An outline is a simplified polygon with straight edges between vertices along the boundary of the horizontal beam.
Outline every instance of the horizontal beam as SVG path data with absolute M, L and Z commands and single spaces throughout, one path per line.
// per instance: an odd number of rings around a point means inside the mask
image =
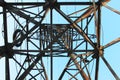
M 15 53 L 20 52 L 51 52 L 51 50 L 40 50 L 42 51 L 38 50 L 13 50 Z M 52 52 L 60 52 L 65 53 L 63 52 L 67 53 L 69 51 L 67 50 L 52 50 Z M 86 52 L 86 50 L 73 50 L 72 52 Z M 92 50 L 87 50 L 89 52 L 93 52 L 95 50 L 90 49 Z
M 37 5 L 41 6 L 45 4 L 47 2 L 7 2 L 6 5 L 20 5 L 18 6 L 25 5 Z M 92 5 L 94 3 L 92 2 L 57 2 L 54 4 L 61 5 Z M 97 5 L 97 2 L 96 3 Z M 0 4 L 1 4 L 1 3 L 0 2 Z

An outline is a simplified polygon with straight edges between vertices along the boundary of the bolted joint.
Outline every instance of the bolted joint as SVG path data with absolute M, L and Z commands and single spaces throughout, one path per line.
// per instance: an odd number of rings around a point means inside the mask
M 46 3 L 43 7 L 43 9 L 51 8 L 52 10 L 55 6 L 56 7 L 60 9 L 60 5 L 58 5 L 56 0 L 46 0 Z
M 99 56 L 99 50 L 94 50 L 94 54 L 93 54 L 92 58 L 96 58 L 96 60 Z
M 14 54 L 14 52 L 11 46 L 12 44 L 13 43 L 8 43 L 7 51 L 6 52 L 8 53 L 6 53 L 9 58 L 12 58 Z
M 0 49 L 0 58 L 7 56 L 8 58 L 12 58 L 14 54 L 14 52 L 11 46 L 11 42 L 10 44 L 9 42 L 7 46 L 1 46 Z
M 103 56 L 104 51 L 103 46 L 100 46 L 99 51 L 99 56 Z
M 74 52 L 72 50 L 68 50 L 68 56 L 71 57 L 71 54 Z
M 94 51 L 94 56 L 93 54 L 92 58 L 97 58 L 103 56 L 104 51 L 103 46 L 100 46 L 99 49 L 95 50 Z

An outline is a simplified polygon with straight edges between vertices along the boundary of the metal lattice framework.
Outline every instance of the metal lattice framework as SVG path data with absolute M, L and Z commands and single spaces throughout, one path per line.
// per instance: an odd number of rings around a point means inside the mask
M 60 72 L 57 79 L 60 80 L 98 80 L 99 68 L 99 61 L 101 57 L 103 61 L 106 65 L 113 76 L 116 80 L 119 80 L 119 78 L 105 58 L 103 54 L 104 53 L 104 49 L 120 41 L 120 38 L 117 39 L 103 46 L 101 44 L 101 11 L 101 7 L 104 6 L 119 14 L 119 12 L 106 5 L 106 3 L 110 1 L 108 0 L 102 0 L 92 1 L 86 0 L 82 2 L 83 1 L 62 1 L 62 2 L 58 0 L 43 0 L 34 2 L 30 1 L 22 2 L 6 2 L 2 0 L 0 2 L 0 6 L 2 7 L 2 11 L 0 13 L 3 18 L 3 25 L 4 31 L 3 29 L 4 39 L 4 46 L 0 46 L 0 55 L 1 57 L 5 57 L 5 65 L 6 63 L 5 70 L 6 75 L 5 73 L 6 80 L 10 80 L 11 78 L 11 74 L 12 74 L 10 66 L 11 66 L 10 62 L 16 63 L 17 71 L 12 80 L 25 80 L 23 79 L 30 80 L 53 80 L 55 76 L 56 73 L 54 71 L 55 68 L 60 69 L 56 67 L 55 66 L 55 61 L 54 59 L 60 58 L 61 62 L 56 64 L 64 65 L 63 66 L 65 67 Z M 94 73 L 95 74 L 91 75 L 89 69 L 88 71 L 88 66 L 91 65 L 92 60 L 95 60 Z M 65 59 L 62 58 L 66 58 L 67 63 L 65 64 L 61 64 L 63 63 Z M 49 65 L 46 63 L 49 62 Z

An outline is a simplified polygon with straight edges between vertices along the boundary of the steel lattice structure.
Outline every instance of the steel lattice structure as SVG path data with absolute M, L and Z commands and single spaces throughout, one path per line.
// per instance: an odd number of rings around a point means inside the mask
M 63 66 L 65 67 L 60 72 L 58 76 L 58 80 L 79 80 L 83 79 L 84 80 L 98 80 L 99 68 L 99 61 L 101 57 L 102 59 L 116 80 L 120 80 L 118 76 L 114 71 L 105 58 L 103 54 L 104 53 L 104 49 L 120 41 L 120 38 L 116 39 L 109 43 L 104 46 L 101 45 L 101 8 L 102 6 L 106 6 L 106 3 L 110 1 L 108 0 L 97 0 L 93 1 L 87 0 L 83 1 L 79 0 L 79 1 L 70 0 L 66 1 L 56 0 L 42 0 L 37 2 L 33 1 L 13 2 L 9 2 L 2 0 L 0 1 L 0 5 L 2 9 L 0 13 L 3 19 L 3 22 L 4 46 L 0 46 L 0 55 L 1 57 L 5 57 L 6 80 L 10 80 L 11 78 L 11 74 L 12 74 L 10 69 L 11 64 L 10 62 L 16 63 L 17 69 L 17 71 L 12 80 L 25 80 L 23 79 L 30 80 L 54 80 L 55 74 L 54 69 L 58 67 L 55 67 L 55 61 L 54 59 L 60 58 L 61 62 L 56 64 L 64 65 Z M 94 73 L 95 74 L 91 75 L 89 69 L 88 71 L 88 66 L 90 65 L 93 60 L 95 60 Z M 67 63 L 65 64 L 61 64 L 65 61 L 61 58 L 66 58 Z M 67 79 L 65 78 L 68 76 L 70 77 Z M 116 11 L 115 11 L 113 12 L 120 13 Z M 49 65 L 46 63 L 49 62 Z M 47 70 L 45 69 L 50 68 Z

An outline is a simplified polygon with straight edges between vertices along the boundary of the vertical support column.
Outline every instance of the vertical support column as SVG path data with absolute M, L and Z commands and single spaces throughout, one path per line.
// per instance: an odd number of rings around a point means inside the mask
M 50 80 L 53 80 L 53 59 L 52 48 L 52 44 L 49 46 L 51 46 L 50 49 L 51 49 L 50 54 L 50 71 L 51 69 L 50 74 Z M 51 32 L 50 30 L 51 40 L 51 44 L 53 40 L 53 38 L 52 40 L 53 36 L 52 30 L 53 20 L 53 8 L 51 6 L 50 11 L 50 20 L 51 30 L 50 28 Z
M 96 50 L 97 57 L 96 58 L 96 65 L 95 76 L 95 80 L 98 80 L 99 70 L 99 55 L 100 43 L 100 39 L 101 25 L 101 0 L 98 0 L 98 19 L 96 27 L 96 31 L 97 41 L 97 45 L 96 45 L 98 50 Z
M 5 45 L 4 43 L 5 47 L 5 76 L 6 80 L 10 80 L 10 76 L 9 65 L 9 55 L 8 51 L 9 53 L 8 48 L 8 41 L 7 28 L 7 18 L 6 9 L 4 5 L 3 8 L 3 18 L 4 32 L 4 41 Z M 5 3 L 4 4 L 5 6 Z
M 27 33 L 28 35 L 29 27 L 29 21 L 30 20 L 26 19 L 26 35 Z M 26 42 L 27 46 L 26 44 L 27 50 L 27 52 L 29 49 L 29 38 L 28 37 L 30 36 L 27 35 Z M 27 53 L 27 60 L 29 66 L 30 64 L 30 58 L 29 53 L 28 51 Z

